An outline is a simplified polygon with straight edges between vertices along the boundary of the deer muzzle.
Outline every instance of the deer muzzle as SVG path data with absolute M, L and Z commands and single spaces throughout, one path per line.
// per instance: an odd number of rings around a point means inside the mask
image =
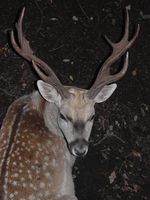
M 74 141 L 69 144 L 69 148 L 72 154 L 77 157 L 83 157 L 87 154 L 88 150 L 89 142 L 84 139 L 78 139 Z

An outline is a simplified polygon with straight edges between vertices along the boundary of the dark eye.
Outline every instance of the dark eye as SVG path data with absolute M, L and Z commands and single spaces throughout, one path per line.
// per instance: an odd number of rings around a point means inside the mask
M 63 114 L 61 112 L 60 114 L 60 118 L 63 120 L 67 121 L 67 120 Z
M 95 116 L 96 115 L 93 115 L 87 120 L 90 121 L 94 120 Z

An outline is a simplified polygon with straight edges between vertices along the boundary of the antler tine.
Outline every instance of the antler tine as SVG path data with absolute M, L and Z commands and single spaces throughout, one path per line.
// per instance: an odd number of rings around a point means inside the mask
M 121 41 L 117 43 L 112 42 L 105 34 L 104 37 L 110 46 L 113 48 L 119 44 L 119 43 L 125 41 L 123 42 L 128 41 L 129 33 L 129 15 L 127 7 L 126 10 L 126 16 L 125 27 L 125 31 Z
M 118 80 L 124 76 L 127 70 L 128 62 L 128 54 L 126 54 L 126 56 L 123 67 L 121 71 L 114 75 L 111 75 L 110 72 L 110 66 L 120 58 L 132 45 L 136 39 L 139 33 L 140 27 L 138 24 L 135 34 L 131 39 L 132 40 L 127 39 L 129 38 L 129 15 L 128 10 L 126 7 L 126 12 L 125 29 L 124 34 L 122 38 L 119 42 L 115 43 L 110 40 L 106 35 L 105 38 L 108 43 L 112 48 L 112 52 L 111 54 L 106 60 L 103 64 L 100 70 L 94 83 L 88 92 L 89 99 L 90 98 L 94 98 L 102 88 L 103 86 L 115 81 Z
M 17 23 L 15 25 L 17 31 L 18 41 L 19 44 L 18 45 L 15 39 L 14 32 L 12 29 L 11 34 L 11 40 L 13 48 L 17 51 L 17 53 L 29 61 L 31 61 L 31 57 L 33 56 L 33 52 L 31 48 L 30 47 L 28 39 L 27 41 L 26 38 L 24 36 L 22 29 L 22 23 L 24 15 L 25 9 L 26 8 L 23 8 L 19 19 Z
M 63 98 L 67 98 L 71 95 L 70 94 L 68 91 L 62 84 L 53 71 L 46 63 L 39 58 L 34 55 L 32 50 L 29 44 L 29 42 L 25 37 L 22 29 L 22 25 L 25 9 L 26 8 L 23 8 L 19 19 L 17 23 L 16 22 L 16 27 L 18 39 L 18 44 L 16 41 L 13 29 L 11 32 L 11 42 L 13 47 L 16 51 L 16 52 L 27 60 L 31 62 L 32 62 L 33 65 L 36 71 L 41 78 L 45 81 L 53 85 Z

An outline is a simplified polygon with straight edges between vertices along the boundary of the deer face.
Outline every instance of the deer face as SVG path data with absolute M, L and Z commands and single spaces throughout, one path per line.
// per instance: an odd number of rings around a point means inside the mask
M 95 111 L 94 107 L 95 103 L 99 103 L 104 101 L 110 97 L 113 92 L 116 88 L 116 84 L 108 85 L 110 86 L 105 86 L 101 91 L 94 99 L 90 99 L 87 94 L 88 90 L 81 89 L 73 87 L 68 87 L 69 94 L 70 94 L 69 98 L 62 98 L 60 94 L 57 92 L 53 86 L 40 80 L 39 82 L 38 80 L 38 87 L 41 94 L 48 102 L 55 103 L 55 104 L 58 108 L 58 116 L 57 118 L 59 127 L 61 130 L 67 142 L 70 152 L 75 156 L 85 156 L 88 151 L 88 142 L 93 124 L 94 119 Z
M 58 119 L 59 126 L 64 134 L 66 139 L 68 143 L 69 148 L 72 154 L 76 156 L 83 156 L 87 153 L 88 149 L 88 142 L 92 127 L 95 113 L 94 106 L 94 102 L 88 98 L 86 94 L 87 92 L 86 90 L 82 90 L 77 88 L 71 88 L 70 90 L 69 88 L 70 95 L 71 94 L 69 99 L 63 99 L 60 107 L 60 111 Z

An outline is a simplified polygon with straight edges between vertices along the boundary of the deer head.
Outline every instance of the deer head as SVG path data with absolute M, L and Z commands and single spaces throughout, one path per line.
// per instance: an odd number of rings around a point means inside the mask
M 98 73 L 97 77 L 94 83 L 90 89 L 82 89 L 68 86 L 64 86 L 57 77 L 51 68 L 43 61 L 34 55 L 29 43 L 24 36 L 22 29 L 22 24 L 25 8 L 22 11 L 22 12 L 18 22 L 16 25 L 18 39 L 16 41 L 13 30 L 11 33 L 11 40 L 13 47 L 17 53 L 32 63 L 34 68 L 39 76 L 43 80 L 38 80 L 37 85 L 40 93 L 45 100 L 46 100 L 47 104 L 53 104 L 57 107 L 58 111 L 57 122 L 59 127 L 67 142 L 70 152 L 75 156 L 83 156 L 87 153 L 88 149 L 88 142 L 90 135 L 93 123 L 95 112 L 94 107 L 95 103 L 101 103 L 105 101 L 112 95 L 115 90 L 117 86 L 116 81 L 122 78 L 125 74 L 127 70 L 128 66 L 128 54 L 127 50 L 132 46 L 138 35 L 139 31 L 139 24 L 133 37 L 129 41 L 129 17 L 127 8 L 126 11 L 125 29 L 124 34 L 121 40 L 117 43 L 112 42 L 105 36 L 106 40 L 112 48 L 112 52 L 110 56 L 106 59 Z M 125 57 L 122 69 L 116 74 L 111 74 L 110 70 L 110 66 L 118 60 L 118 59 L 125 54 Z

